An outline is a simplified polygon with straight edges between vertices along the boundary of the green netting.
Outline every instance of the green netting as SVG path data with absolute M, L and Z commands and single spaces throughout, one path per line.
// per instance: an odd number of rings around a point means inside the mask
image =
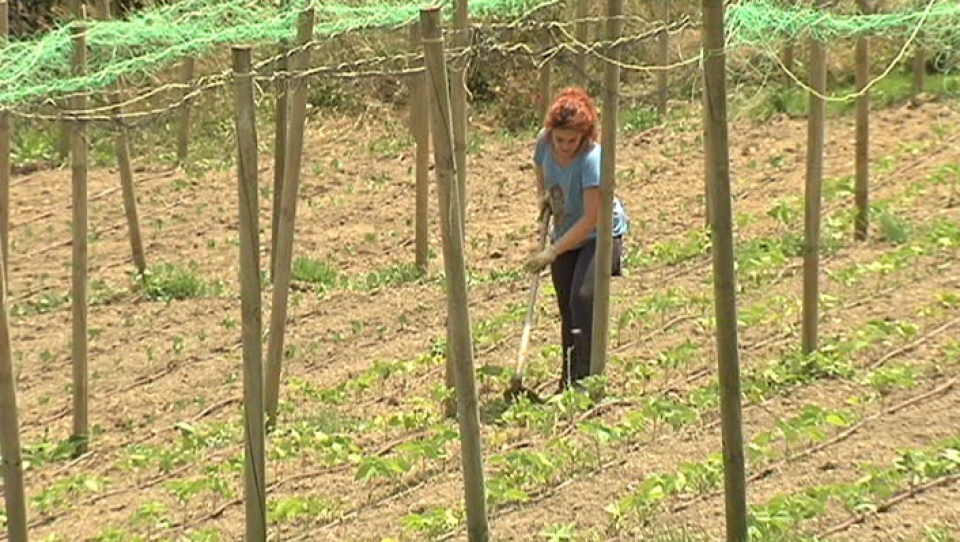
M 277 43 L 281 38 L 294 39 L 299 11 L 311 4 L 316 10 L 315 37 L 321 38 L 360 29 L 397 27 L 417 18 L 423 5 L 409 2 L 384 2 L 355 6 L 306 0 L 292 0 L 282 7 L 246 0 L 185 0 L 174 5 L 140 13 L 125 21 L 87 21 L 88 74 L 79 78 L 72 75 L 71 68 L 73 26 L 66 25 L 35 40 L 7 43 L 0 51 L 0 105 L 6 106 L 78 92 L 103 89 L 123 77 L 133 80 L 154 75 L 161 69 L 186 56 L 201 56 L 228 45 Z M 470 0 L 471 17 L 515 16 L 531 8 L 534 0 Z M 453 10 L 447 6 L 443 13 L 449 17 Z
M 922 26 L 924 43 L 949 45 L 957 43 L 960 38 L 960 3 L 955 1 L 935 0 L 920 7 L 867 15 L 858 14 L 850 15 L 837 14 L 807 6 L 796 6 L 785 7 L 770 0 L 753 0 L 733 5 L 728 12 L 727 27 L 733 43 L 748 46 L 768 45 L 777 40 L 788 38 L 795 40 L 813 38 L 824 43 L 866 35 L 879 36 L 903 41 L 912 36 L 917 28 Z
M 69 24 L 35 40 L 9 43 L 0 48 L 0 106 L 9 107 L 84 91 L 102 90 L 122 76 L 135 85 L 187 55 L 200 56 L 232 44 L 274 44 L 282 38 L 293 39 L 299 11 L 310 4 L 317 12 L 316 37 L 321 38 L 360 29 L 395 28 L 417 18 L 422 5 L 404 0 L 387 1 L 356 6 L 312 0 L 287 0 L 281 8 L 268 2 L 244 0 L 184 0 L 174 5 L 140 13 L 126 21 L 88 21 L 88 74 L 78 78 L 71 74 L 72 28 Z M 797 39 L 813 37 L 825 42 L 870 34 L 905 40 L 922 26 L 924 43 L 940 46 L 960 42 L 960 5 L 954 0 L 933 0 L 919 8 L 869 15 L 842 15 L 801 6 L 785 7 L 768 0 L 753 0 L 734 4 L 729 10 L 727 22 L 729 46 L 768 46 L 786 37 Z M 543 0 L 469 0 L 471 14 L 473 18 L 514 17 L 529 10 Z M 444 15 L 452 15 L 451 0 L 445 0 Z

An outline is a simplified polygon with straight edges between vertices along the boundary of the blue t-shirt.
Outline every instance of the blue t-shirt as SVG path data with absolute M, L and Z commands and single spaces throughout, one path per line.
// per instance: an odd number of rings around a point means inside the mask
M 552 148 L 545 129 L 537 137 L 533 163 L 542 167 L 544 174 L 544 188 L 549 195 L 553 218 L 552 239 L 557 242 L 584 214 L 583 189 L 600 186 L 601 178 L 601 146 L 592 142 L 590 148 L 580 152 L 572 162 L 565 167 L 558 165 L 552 154 Z M 622 204 L 618 198 L 614 198 L 613 235 L 623 236 L 629 230 L 629 219 Z M 588 239 L 596 238 L 596 228 L 589 234 Z

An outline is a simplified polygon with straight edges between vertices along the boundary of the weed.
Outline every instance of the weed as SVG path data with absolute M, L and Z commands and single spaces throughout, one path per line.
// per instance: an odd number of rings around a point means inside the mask
M 318 287 L 323 291 L 328 291 L 333 289 L 342 282 L 343 278 L 339 270 L 332 264 L 322 260 L 315 259 L 308 257 L 298 257 L 294 262 L 292 268 L 292 272 L 294 280 L 309 283 Z
M 359 277 L 352 286 L 360 290 L 370 290 L 387 287 L 394 287 L 414 282 L 422 278 L 424 274 L 422 270 L 412 263 L 402 263 L 398 264 L 392 264 L 385 267 L 375 269 Z
M 342 504 L 336 500 L 320 497 L 279 497 L 268 501 L 268 515 L 270 523 L 290 523 L 303 518 L 310 518 L 314 521 L 327 521 L 337 516 Z
M 661 121 L 658 110 L 654 106 L 649 105 L 626 109 L 621 114 L 621 119 L 620 124 L 624 134 L 630 134 L 643 132 L 653 127 L 658 125 Z
M 441 507 L 435 507 L 423 513 L 412 513 L 403 517 L 403 530 L 414 533 L 418 533 L 430 539 L 437 539 L 457 529 L 462 521 L 462 513 L 459 513 L 449 508 Z
M 570 523 L 566 524 L 555 524 L 544 527 L 538 534 L 539 537 L 549 542 L 564 542 L 576 540 L 576 527 L 574 523 Z
M 68 293 L 61 294 L 46 292 L 41 295 L 38 300 L 31 300 L 13 305 L 10 312 L 15 316 L 25 316 L 49 313 L 58 309 L 72 300 Z
M 957 542 L 957 537 L 953 534 L 948 526 L 936 524 L 937 525 L 928 525 L 924 527 L 924 537 L 923 542 Z
M 907 219 L 886 208 L 882 208 L 875 212 L 880 234 L 880 238 L 892 244 L 898 245 L 906 243 L 910 239 L 912 228 Z
M 140 288 L 145 297 L 154 301 L 165 301 L 182 300 L 201 297 L 212 291 L 211 287 L 203 278 L 200 273 L 198 264 L 191 262 L 187 267 L 166 263 L 150 267 L 141 274 L 135 276 L 136 286 Z

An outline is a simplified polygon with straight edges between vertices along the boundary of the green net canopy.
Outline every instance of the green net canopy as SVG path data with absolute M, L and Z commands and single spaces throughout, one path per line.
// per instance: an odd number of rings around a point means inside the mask
M 105 89 L 122 78 L 134 86 L 150 85 L 151 78 L 171 64 L 188 56 L 200 57 L 234 44 L 274 45 L 281 39 L 293 40 L 300 11 L 309 6 L 316 10 L 315 37 L 321 39 L 357 30 L 397 28 L 418 18 L 419 10 L 427 4 L 399 0 L 365 3 L 359 6 L 315 0 L 289 0 L 282 3 L 248 0 L 183 0 L 173 5 L 141 12 L 124 21 L 85 21 L 88 52 L 87 74 L 75 77 L 71 69 L 75 25 L 68 24 L 36 39 L 10 42 L 0 47 L 0 106 L 14 110 L 27 104 L 41 104 L 55 98 Z M 727 13 L 727 47 L 767 47 L 786 38 L 798 40 L 811 37 L 826 42 L 874 34 L 905 42 L 922 34 L 923 43 L 937 47 L 955 46 L 960 40 L 960 4 L 955 0 L 933 0 L 913 8 L 867 15 L 845 14 L 798 5 L 786 6 L 771 0 L 748 0 L 732 4 Z M 536 8 L 557 3 L 549 0 L 468 0 L 472 19 L 515 18 Z M 452 0 L 445 0 L 443 12 L 448 19 L 453 13 Z
M 87 75 L 73 76 L 71 66 L 75 24 L 67 24 L 35 40 L 6 43 L 0 51 L 0 105 L 9 107 L 26 102 L 46 99 L 78 92 L 103 89 L 122 78 L 134 79 L 151 76 L 176 61 L 188 56 L 201 56 L 234 44 L 276 44 L 282 37 L 291 40 L 295 37 L 298 15 L 305 7 L 314 7 L 316 15 L 315 38 L 320 39 L 360 29 L 396 28 L 418 18 L 420 9 L 428 4 L 404 2 L 379 2 L 356 6 L 311 0 L 292 1 L 281 7 L 265 2 L 245 0 L 185 0 L 174 5 L 139 13 L 125 21 L 85 21 L 88 56 Z M 471 16 L 480 18 L 517 16 L 534 6 L 533 0 L 471 0 L 469 4 Z M 444 13 L 448 18 L 454 11 L 445 5 Z

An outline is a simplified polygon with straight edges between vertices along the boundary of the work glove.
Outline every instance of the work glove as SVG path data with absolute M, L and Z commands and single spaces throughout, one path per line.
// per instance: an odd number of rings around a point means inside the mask
M 538 272 L 552 263 L 557 258 L 557 252 L 553 245 L 551 245 L 538 252 L 528 259 L 525 265 L 526 269 L 531 272 Z

